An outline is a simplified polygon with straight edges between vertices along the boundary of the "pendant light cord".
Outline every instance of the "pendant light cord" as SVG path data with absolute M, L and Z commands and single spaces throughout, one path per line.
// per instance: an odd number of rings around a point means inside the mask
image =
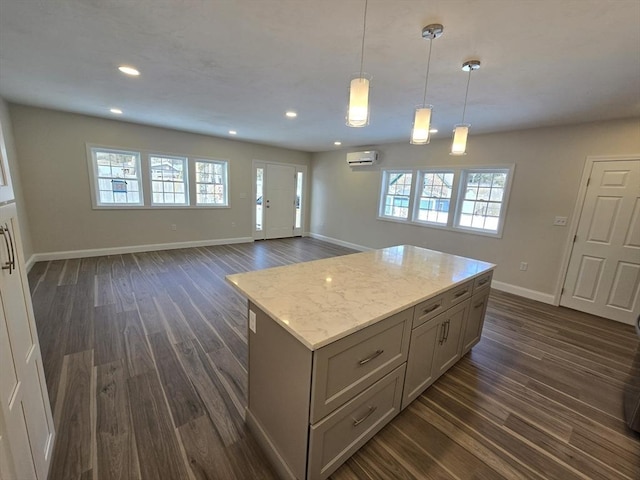
M 462 121 L 461 123 L 464 124 L 464 120 L 466 111 L 467 101 L 469 88 L 471 73 L 473 70 L 471 67 L 469 70 L 468 80 L 467 84 L 465 97 L 463 110 Z
M 363 34 L 361 50 L 361 58 L 360 73 L 360 77 L 362 77 L 363 70 L 364 52 L 365 41 L 366 27 L 366 19 L 368 0 L 365 0 L 364 16 L 363 23 Z
M 429 77 L 430 63 L 432 48 L 432 40 L 430 37 L 429 44 L 428 62 L 427 65 L 425 83 L 423 98 L 423 104 L 422 102 L 423 108 L 426 104 L 426 99 L 428 80 Z

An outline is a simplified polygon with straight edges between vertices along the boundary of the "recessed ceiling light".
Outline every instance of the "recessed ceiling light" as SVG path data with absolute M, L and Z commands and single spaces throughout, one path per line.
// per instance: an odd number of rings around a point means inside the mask
M 125 65 L 118 66 L 118 70 L 123 73 L 132 76 L 139 76 L 140 72 L 136 69 L 133 67 Z
M 339 146 L 342 145 L 342 142 L 338 141 L 335 141 L 334 144 L 335 146 Z
M 117 108 L 111 108 L 110 111 L 111 113 L 120 115 L 121 114 L 124 112 L 121 109 Z
M 428 131 L 431 133 L 438 133 L 438 129 L 433 128 Z
M 231 135 L 236 135 L 237 133 L 237 131 L 233 130 L 229 130 L 228 134 L 229 133 Z
M 288 111 L 284 114 L 289 118 L 293 118 L 297 117 L 297 113 L 294 111 Z

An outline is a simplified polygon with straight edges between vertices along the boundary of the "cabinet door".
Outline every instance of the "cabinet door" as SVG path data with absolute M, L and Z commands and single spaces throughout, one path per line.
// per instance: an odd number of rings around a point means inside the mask
M 469 299 L 444 312 L 445 319 L 441 323 L 440 335 L 438 336 L 434 374 L 434 379 L 437 378 L 457 362 L 461 356 L 461 344 L 463 329 L 467 316 L 470 303 Z
M 463 338 L 462 347 L 462 355 L 466 354 L 470 349 L 480 341 L 490 290 L 486 289 L 472 296 L 470 307 Z
M 446 317 L 446 313 L 444 313 L 412 330 L 404 387 L 402 405 L 403 409 L 423 392 L 434 380 L 434 373 L 433 369 L 434 357 L 438 340 L 438 335 L 443 327 L 442 319 Z
M 2 349 L 2 372 L 0 376 L 1 390 L 0 407 L 6 429 L 5 433 L 9 452 L 18 478 L 30 478 L 45 479 L 48 471 L 53 439 L 53 424 L 43 370 L 24 264 L 17 221 L 15 213 L 15 204 L 0 207 L 0 227 L 2 231 L 0 238 L 0 264 L 4 267 L 0 271 L 0 303 L 2 310 L 2 324 L 0 328 L 0 345 Z M 36 473 L 27 475 L 21 474 L 25 459 L 25 450 Z M 23 443 L 26 436 L 26 451 Z
M 8 160 L 3 133 L 3 128 L 9 128 L 6 126 L 0 125 L 0 203 L 8 202 L 14 198 L 14 195 L 11 178 L 8 165 Z

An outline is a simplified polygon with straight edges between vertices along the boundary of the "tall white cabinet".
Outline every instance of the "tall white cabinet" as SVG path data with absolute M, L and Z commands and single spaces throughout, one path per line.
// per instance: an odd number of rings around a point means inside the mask
M 46 480 L 49 469 L 54 439 L 54 428 L 29 290 L 15 203 L 11 199 L 13 198 L 4 143 L 0 133 L 0 329 L 0 479 L 5 480 Z

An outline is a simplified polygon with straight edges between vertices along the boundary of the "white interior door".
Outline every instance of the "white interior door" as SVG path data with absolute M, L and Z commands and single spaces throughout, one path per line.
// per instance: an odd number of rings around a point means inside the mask
M 295 220 L 296 192 L 296 173 L 295 168 L 291 166 L 272 164 L 267 164 L 266 168 L 263 203 L 265 238 L 270 239 L 277 238 L 292 237 L 294 232 Z
M 640 312 L 640 159 L 614 161 L 595 161 L 592 166 L 563 290 L 560 301 L 561 305 L 633 325 Z

